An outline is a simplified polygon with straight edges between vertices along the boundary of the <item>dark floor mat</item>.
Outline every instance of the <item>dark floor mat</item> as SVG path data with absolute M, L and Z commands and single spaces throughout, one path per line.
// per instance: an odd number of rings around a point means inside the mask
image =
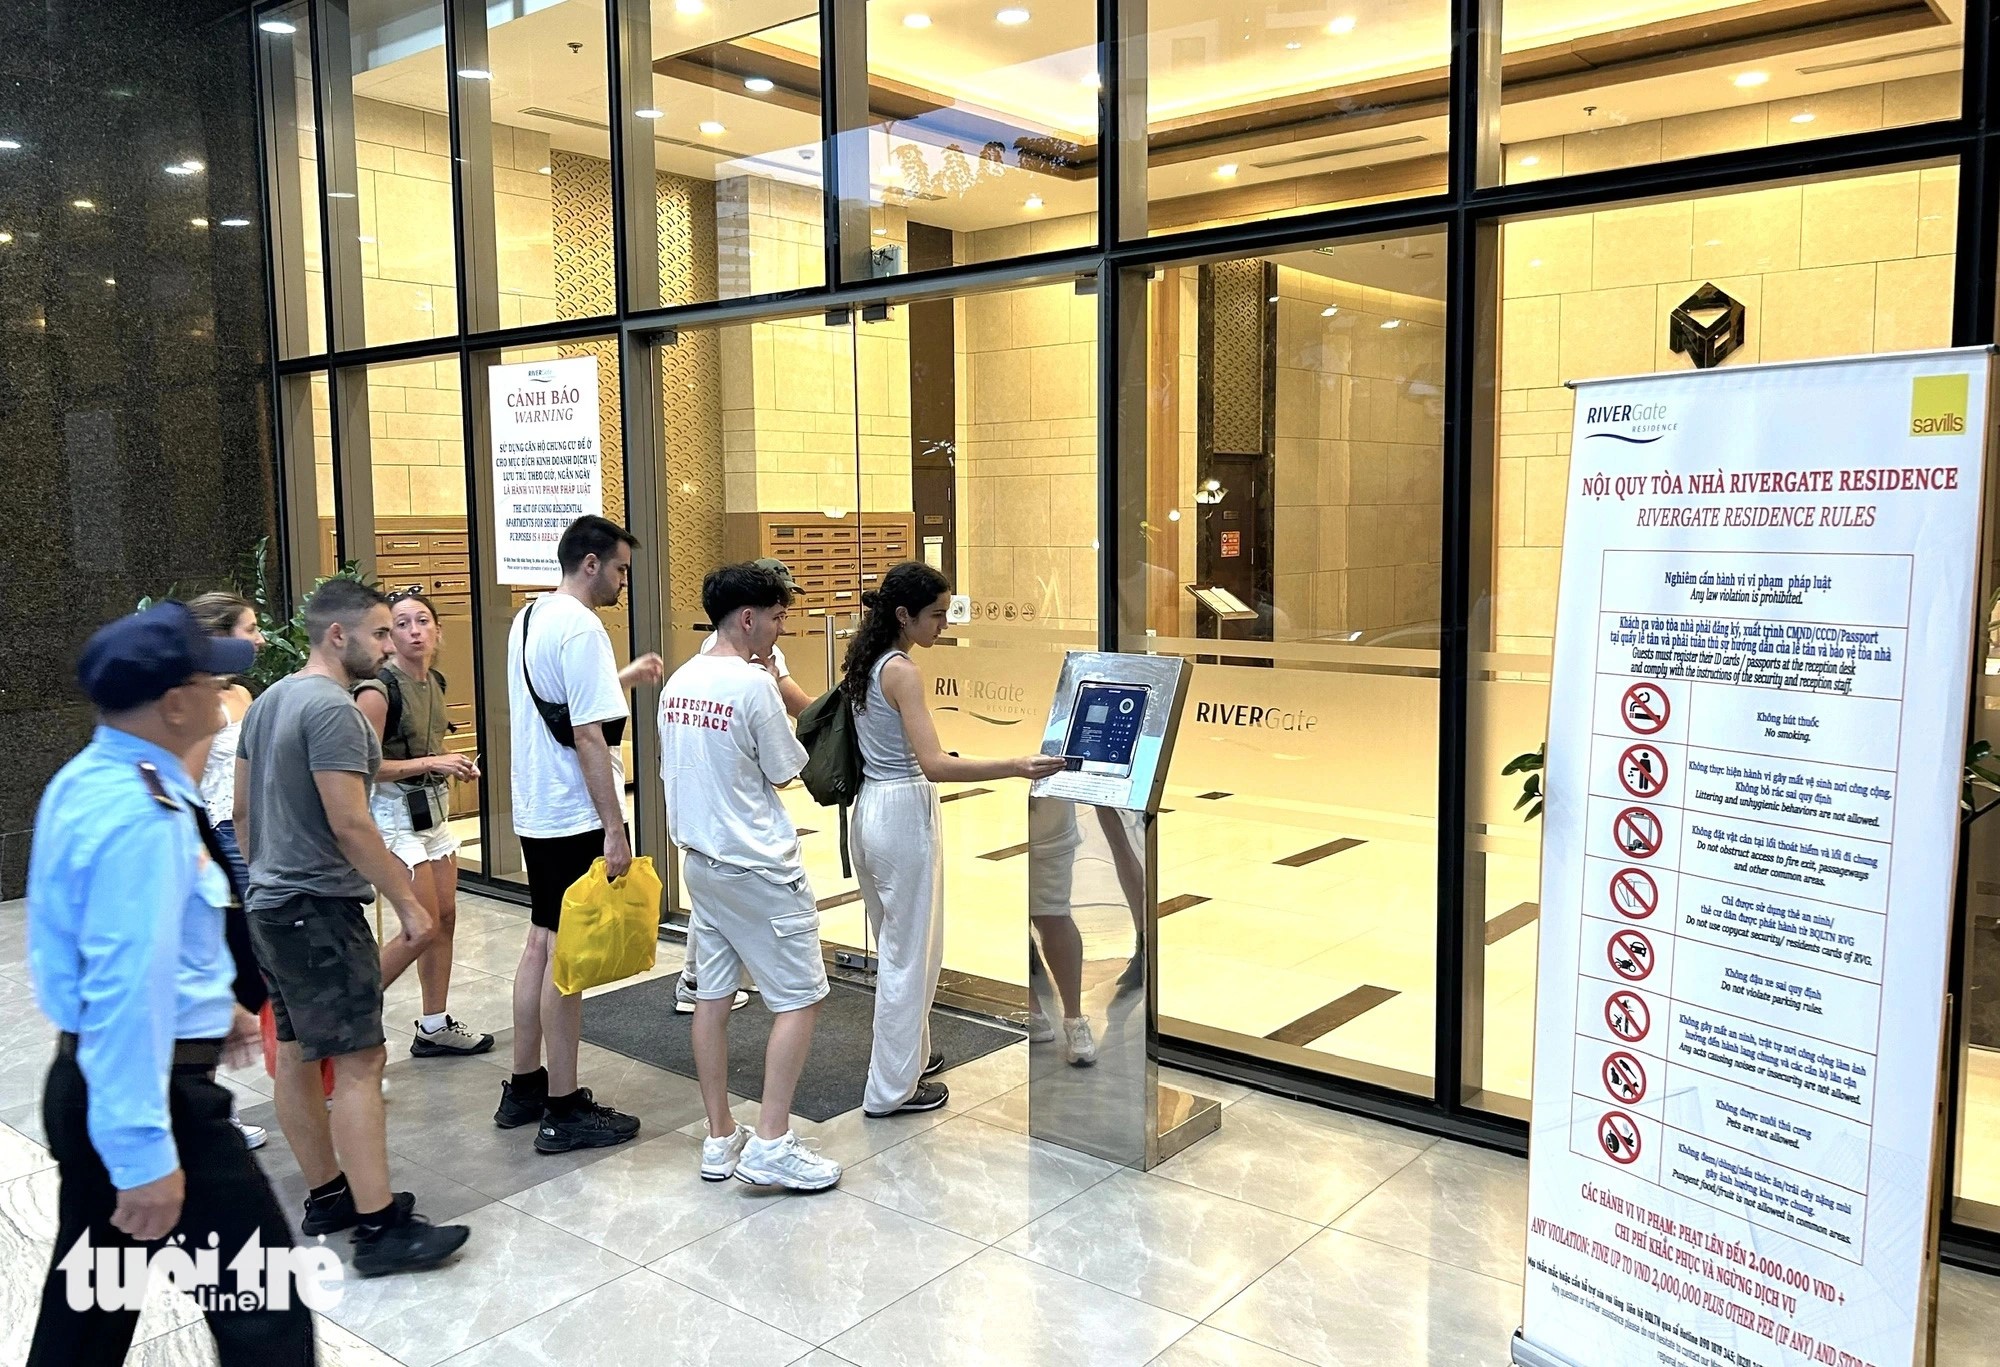
M 821 1006 L 810 1055 L 794 1096 L 793 1113 L 824 1122 L 862 1105 L 872 1038 L 873 992 L 835 982 Z M 673 1012 L 677 975 L 663 976 L 590 999 L 585 1006 L 582 1037 L 586 1041 L 689 1078 L 696 1077 L 691 1040 L 691 1016 Z M 754 993 L 748 1006 L 731 1014 L 729 1091 L 753 1099 L 761 1099 L 763 1063 L 772 1017 Z M 1019 1033 L 946 1011 L 934 1010 L 931 1019 L 932 1049 L 944 1053 L 947 1068 L 958 1066 L 1021 1040 Z

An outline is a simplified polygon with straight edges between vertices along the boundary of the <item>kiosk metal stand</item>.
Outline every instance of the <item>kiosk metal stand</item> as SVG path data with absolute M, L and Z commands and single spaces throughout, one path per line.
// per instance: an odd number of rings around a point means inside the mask
M 1160 656 L 1072 652 L 1065 661 L 1041 750 L 1065 756 L 1068 768 L 1031 786 L 1028 817 L 1031 1021 L 1029 1131 L 1032 1136 L 1139 1169 L 1151 1169 L 1221 1126 L 1220 1105 L 1157 1082 L 1157 810 L 1187 689 L 1188 662 Z

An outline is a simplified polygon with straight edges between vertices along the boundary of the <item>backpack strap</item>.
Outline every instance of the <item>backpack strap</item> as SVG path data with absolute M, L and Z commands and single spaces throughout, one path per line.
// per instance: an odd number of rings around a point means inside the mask
M 402 693 L 394 669 L 384 668 L 377 677 L 377 681 L 383 686 L 387 701 L 387 708 L 384 727 L 384 738 L 400 737 L 404 706 Z

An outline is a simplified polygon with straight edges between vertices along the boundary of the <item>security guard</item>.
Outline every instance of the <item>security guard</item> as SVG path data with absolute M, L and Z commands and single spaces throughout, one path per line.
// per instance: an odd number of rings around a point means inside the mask
M 33 1367 L 92 1367 L 123 1362 L 138 1318 L 111 1272 L 128 1248 L 171 1249 L 176 1267 L 200 1252 L 193 1281 L 224 1367 L 311 1364 L 315 1358 L 310 1314 L 293 1285 L 280 1292 L 267 1272 L 290 1277 L 289 1255 L 261 1253 L 234 1266 L 246 1244 L 288 1250 L 293 1239 L 269 1182 L 230 1123 L 230 1094 L 213 1077 L 217 1064 L 255 1049 L 258 1023 L 233 998 L 234 963 L 224 939 L 224 910 L 231 896 L 197 790 L 179 758 L 221 726 L 220 686 L 251 665 L 256 648 L 248 641 L 207 636 L 182 604 L 167 602 L 104 626 L 87 643 L 78 666 L 78 681 L 100 713 L 93 739 L 51 780 L 38 809 L 28 882 L 29 964 L 39 1004 L 61 1033 L 45 1086 L 41 1115 L 60 1177 L 59 1230 L 28 1363 Z

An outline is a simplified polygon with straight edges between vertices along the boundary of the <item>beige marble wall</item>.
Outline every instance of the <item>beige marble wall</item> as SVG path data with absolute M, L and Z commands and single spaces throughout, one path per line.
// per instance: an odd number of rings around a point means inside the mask
M 829 327 L 821 316 L 727 327 L 721 335 L 722 429 L 725 501 L 728 512 L 906 511 L 911 507 L 908 332 L 906 315 L 894 310 L 886 321 Z M 716 198 L 718 267 L 730 292 L 769 292 L 817 281 L 803 276 L 823 250 L 821 202 L 816 190 L 739 177 L 718 184 Z M 902 241 L 904 226 L 898 215 L 882 242 Z
M 1959 112 L 1961 75 L 1950 72 L 1655 120 L 1616 125 L 1561 137 L 1510 143 L 1504 149 L 1504 177 L 1510 183 L 1662 162 L 1731 151 L 1802 142 L 1856 132 L 1955 118 Z
M 1438 620 L 1441 534 L 1443 307 L 1441 302 L 1353 284 L 1279 266 L 1275 470 L 1275 638 L 1282 641 L 1386 630 Z
M 973 296 L 957 301 L 959 368 L 956 472 L 958 589 L 983 602 L 998 602 L 1018 620 L 1060 629 L 1092 630 L 1096 622 L 1097 530 L 1096 299 L 1065 283 Z M 1078 217 L 959 235 L 959 260 L 983 261 L 1080 244 L 1092 230 L 1090 218 Z
M 1746 342 L 1725 365 L 1905 350 L 1949 344 L 1958 172 L 1945 168 L 1859 177 L 1513 223 L 1503 228 L 1499 444 L 1494 507 L 1493 626 L 1497 651 L 1546 654 L 1552 641 L 1572 416 L 1571 379 L 1690 368 L 1668 348 L 1668 317 L 1703 282 L 1712 282 L 1747 307 Z

